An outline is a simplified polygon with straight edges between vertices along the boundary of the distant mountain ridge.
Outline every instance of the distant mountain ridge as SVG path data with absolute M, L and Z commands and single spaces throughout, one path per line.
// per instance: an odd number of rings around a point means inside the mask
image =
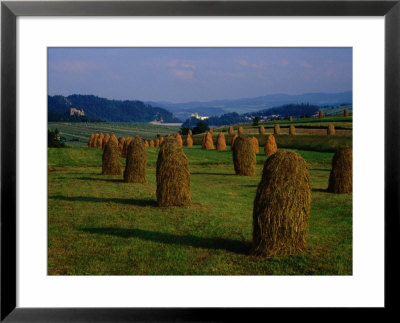
M 223 114 L 234 112 L 239 114 L 255 112 L 261 110 L 289 104 L 306 104 L 322 106 L 327 105 L 338 105 L 344 103 L 352 104 L 352 91 L 346 91 L 337 93 L 306 93 L 297 95 L 283 94 L 274 94 L 252 98 L 245 98 L 229 100 L 215 100 L 204 102 L 195 101 L 183 103 L 157 102 L 147 102 L 150 104 L 162 107 L 172 112 L 177 117 L 184 120 L 190 117 L 190 114 L 197 112 L 203 116 L 219 116 Z
M 65 97 L 60 95 L 48 96 L 48 117 L 49 121 L 98 121 L 121 122 L 149 122 L 154 121 L 166 123 L 179 123 L 182 121 L 175 117 L 172 113 L 163 108 L 153 106 L 137 100 L 111 100 L 91 95 L 79 95 L 76 94 Z M 85 115 L 83 117 L 77 116 L 69 116 L 71 107 L 79 110 L 83 110 Z

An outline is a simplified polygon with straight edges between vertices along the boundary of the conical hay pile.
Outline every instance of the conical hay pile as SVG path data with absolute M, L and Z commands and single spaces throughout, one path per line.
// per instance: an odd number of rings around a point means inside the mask
M 309 173 L 305 160 L 297 153 L 287 150 L 281 150 L 266 160 L 264 165 L 262 177 L 257 189 L 253 211 L 253 242 L 251 253 L 255 255 L 260 255 L 269 257 L 274 256 L 284 256 L 297 254 L 306 251 L 306 242 L 311 201 L 311 185 Z
M 228 134 L 231 135 L 233 135 L 234 134 L 234 130 L 232 126 L 229 126 L 228 130 Z
M 281 131 L 280 128 L 281 127 L 277 124 L 275 125 L 274 126 L 274 133 L 275 135 L 279 135 Z
M 192 147 L 193 145 L 193 140 L 190 134 L 188 134 L 185 141 L 185 146 L 188 147 Z
M 164 141 L 164 137 L 160 137 L 160 147 L 163 141 Z
M 127 137 L 129 138 L 126 138 L 122 149 L 122 155 L 126 156 L 127 154 L 128 148 L 130 144 L 133 139 L 131 137 Z
M 268 135 L 265 146 L 264 147 L 264 151 L 265 155 L 270 156 L 277 152 L 277 146 L 275 138 L 273 135 Z
M 178 142 L 174 139 L 167 138 L 162 144 L 159 151 L 156 170 L 156 180 L 157 186 L 156 193 L 158 206 L 186 206 L 191 205 L 190 174 L 188 166 L 188 160 Z
M 124 173 L 124 181 L 134 183 L 146 183 L 146 173 L 147 153 L 144 141 L 138 137 L 135 137 L 129 145 L 126 158 L 126 165 Z
M 330 174 L 329 181 L 328 192 L 335 193 L 352 193 L 352 147 L 343 146 L 338 149 L 334 156 L 332 160 L 332 169 Z
M 149 147 L 154 147 L 154 141 L 152 140 L 150 140 L 149 145 Z
M 202 144 L 202 149 L 205 149 L 205 144 L 207 133 L 205 133 L 202 138 L 202 143 L 201 146 Z
M 234 167 L 236 175 L 247 176 L 254 176 L 256 167 L 256 156 L 252 139 L 248 137 L 243 136 L 239 136 L 235 141 L 233 151 L 233 157 Z
M 146 139 L 145 141 L 144 144 L 145 142 L 145 147 L 149 147 L 149 143 Z
M 231 151 L 233 151 L 234 145 L 235 142 L 238 137 L 238 135 L 236 134 L 232 137 L 231 142 Z
M 93 143 L 95 138 L 95 134 L 91 134 L 88 141 L 88 147 L 93 147 Z
M 259 152 L 259 143 L 257 138 L 253 136 L 252 138 L 253 148 L 254 146 L 254 151 L 257 155 Z
M 107 133 L 106 133 L 103 139 L 102 146 L 103 150 L 105 146 L 107 144 L 109 139 L 110 139 L 110 135 Z
M 180 134 L 176 134 L 176 136 L 175 137 L 181 148 L 183 146 L 183 142 L 182 138 Z
M 157 138 L 154 142 L 155 147 L 159 147 L 160 145 L 160 140 Z
M 188 135 L 192 136 L 192 130 L 190 128 L 188 131 Z
M 295 135 L 296 131 L 295 133 L 295 126 L 294 125 L 290 125 L 289 130 L 289 135 Z
M 97 141 L 97 145 L 96 148 L 101 149 L 103 148 L 102 143 L 103 143 L 104 135 L 103 133 L 100 133 Z
M 349 111 L 346 107 L 344 110 L 344 117 L 348 117 L 349 115 Z
M 226 142 L 224 134 L 222 132 L 218 134 L 216 142 L 216 148 L 218 151 L 222 151 L 226 150 Z
M 242 126 L 239 126 L 238 131 L 239 136 L 240 135 L 244 133 L 243 128 Z
M 335 128 L 333 124 L 329 124 L 327 130 L 327 134 L 330 135 L 335 135 Z
M 100 134 L 96 133 L 93 141 L 93 148 L 97 148 L 99 135 Z
M 118 140 L 118 145 L 121 152 L 123 152 L 125 144 L 126 139 L 124 137 L 120 137 Z
M 211 133 L 209 132 L 207 132 L 205 136 L 204 150 L 205 149 L 214 149 L 213 138 Z
M 102 174 L 105 175 L 121 175 L 122 173 L 122 165 L 120 159 L 120 154 L 121 156 L 120 150 L 117 144 L 115 141 L 110 139 L 106 145 L 103 151 L 102 162 Z
M 264 126 L 261 125 L 259 128 L 259 133 L 261 134 L 265 134 L 265 130 Z
M 319 118 L 323 118 L 324 116 L 324 114 L 322 110 L 319 110 Z
M 210 128 L 209 131 L 212 135 L 213 133 L 213 128 Z
M 290 123 L 291 122 L 293 121 L 293 117 L 291 115 L 289 118 Z
M 116 136 L 114 135 L 116 134 L 112 134 L 110 137 L 110 140 L 113 140 L 118 146 L 119 142 Z

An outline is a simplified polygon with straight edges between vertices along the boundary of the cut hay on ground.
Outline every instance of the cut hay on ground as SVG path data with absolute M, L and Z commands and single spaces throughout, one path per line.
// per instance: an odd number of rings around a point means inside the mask
M 158 206 L 187 206 L 191 205 L 190 174 L 188 166 L 188 160 L 178 142 L 173 138 L 167 138 L 160 147 L 157 161 L 156 172 L 156 176 L 157 190 L 156 188 L 157 202 Z
M 176 134 L 175 139 L 176 139 L 180 146 L 181 148 L 183 145 L 183 141 L 181 136 L 178 132 L 178 134 Z
M 273 135 L 268 135 L 267 140 L 266 138 L 266 143 L 264 147 L 264 151 L 265 155 L 270 156 L 276 153 L 277 149 L 277 146 L 275 138 Z
M 261 125 L 259 128 L 259 134 L 263 134 L 261 135 L 265 134 L 265 130 L 264 126 Z
M 295 130 L 295 126 L 294 125 L 290 125 L 289 130 L 289 135 L 295 135 L 296 131 Z
M 335 135 L 335 128 L 333 124 L 329 124 L 327 130 L 327 135 Z
M 105 175 L 121 175 L 122 173 L 122 166 L 120 158 L 121 155 L 120 150 L 117 143 L 116 144 L 114 140 L 109 140 L 105 147 L 103 151 L 102 160 L 102 174 Z
M 254 150 L 254 151 L 257 155 L 259 152 L 259 143 L 257 138 L 253 136 L 252 139 Z
M 185 142 L 185 146 L 188 147 L 192 147 L 193 145 L 193 140 L 190 134 L 189 133 L 186 137 Z
M 224 134 L 222 132 L 218 134 L 216 141 L 216 148 L 218 151 L 222 151 L 226 150 L 226 142 Z
M 281 127 L 277 124 L 275 125 L 274 126 L 274 133 L 275 135 L 279 135 L 281 131 L 280 128 Z
M 252 255 L 258 255 L 270 257 L 275 256 L 285 256 L 298 254 L 306 251 L 306 242 L 311 201 L 311 186 L 309 172 L 305 160 L 297 153 L 287 150 L 281 150 L 266 160 L 263 170 L 262 178 L 259 184 L 254 202 L 253 215 L 253 243 L 251 251 Z
M 229 126 L 228 130 L 228 134 L 231 135 L 233 135 L 234 134 L 234 130 L 232 126 Z
M 124 173 L 124 181 L 132 183 L 146 183 L 146 173 L 147 153 L 144 142 L 140 137 L 135 137 L 129 145 L 126 158 L 126 165 Z
M 252 139 L 248 137 L 244 136 L 240 136 L 234 141 L 233 156 L 234 167 L 236 175 L 245 176 L 255 176 L 256 160 L 256 156 Z
M 235 142 L 238 137 L 238 135 L 236 134 L 232 137 L 231 142 L 231 151 L 233 151 L 234 145 Z
M 329 179 L 328 192 L 335 193 L 352 193 L 352 147 L 343 146 L 338 149 L 334 156 L 332 160 L 332 168 Z

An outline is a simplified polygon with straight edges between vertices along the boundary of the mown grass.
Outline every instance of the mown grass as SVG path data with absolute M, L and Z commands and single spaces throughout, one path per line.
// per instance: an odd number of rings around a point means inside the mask
M 101 176 L 101 150 L 89 148 L 48 149 L 48 275 L 352 275 L 352 194 L 334 195 L 326 192 L 333 153 L 297 150 L 306 160 L 309 165 L 312 183 L 312 204 L 309 222 L 308 250 L 305 254 L 289 257 L 261 258 L 248 255 L 252 234 L 252 211 L 254 197 L 266 156 L 258 153 L 256 177 L 235 177 L 230 151 L 204 151 L 197 146 L 184 149 L 189 161 L 193 206 L 181 208 L 174 207 L 160 208 L 156 206 L 155 166 L 158 148 L 148 148 L 147 184 L 124 183 L 121 176 Z

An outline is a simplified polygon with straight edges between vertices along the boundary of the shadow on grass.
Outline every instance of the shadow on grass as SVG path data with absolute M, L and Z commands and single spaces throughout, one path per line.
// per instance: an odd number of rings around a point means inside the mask
M 313 187 L 312 192 L 321 192 L 328 193 L 327 189 L 314 188 Z
M 78 180 L 93 181 L 100 181 L 109 182 L 124 183 L 123 179 L 104 178 L 100 178 L 86 177 L 77 177 Z
M 329 172 L 332 170 L 330 169 L 324 169 L 314 168 L 310 168 L 310 171 L 320 171 Z
M 213 175 L 228 176 L 236 176 L 236 174 L 228 173 L 230 174 L 224 173 L 216 173 L 200 172 L 192 172 L 191 175 Z
M 104 197 L 106 198 L 90 197 L 84 196 L 70 197 L 58 195 L 54 196 L 49 196 L 49 199 L 68 201 L 72 202 L 76 201 L 85 202 L 97 202 L 104 203 L 111 202 L 113 203 L 124 204 L 140 206 L 157 206 L 157 202 L 154 200 L 145 199 L 117 198 L 110 198 Z
M 81 231 L 93 234 L 109 235 L 124 238 L 138 238 L 142 240 L 151 241 L 159 243 L 169 244 L 183 246 L 191 246 L 197 248 L 207 249 L 224 250 L 240 254 L 248 254 L 251 246 L 250 243 L 230 239 L 218 238 L 205 238 L 188 235 L 181 236 L 168 233 L 164 233 L 138 229 L 114 228 L 80 228 Z

